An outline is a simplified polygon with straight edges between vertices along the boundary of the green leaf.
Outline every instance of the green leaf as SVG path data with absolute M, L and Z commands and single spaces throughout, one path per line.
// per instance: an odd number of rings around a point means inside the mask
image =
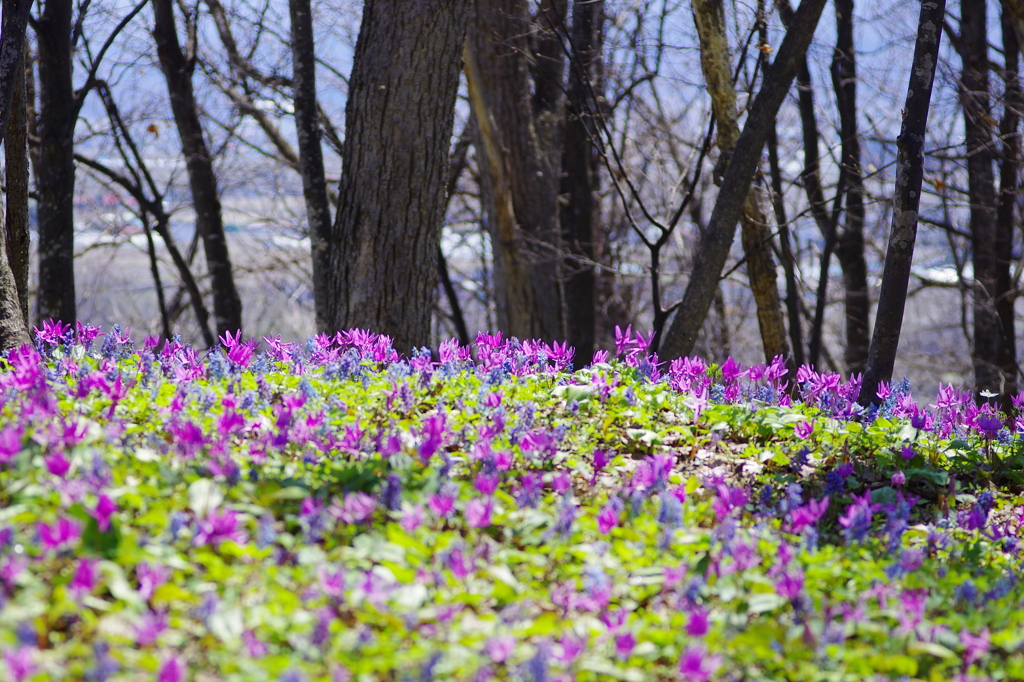
M 190 485 L 188 490 L 189 508 L 199 517 L 206 517 L 210 511 L 218 507 L 224 501 L 224 495 L 220 488 L 212 479 L 202 478 L 195 481 Z

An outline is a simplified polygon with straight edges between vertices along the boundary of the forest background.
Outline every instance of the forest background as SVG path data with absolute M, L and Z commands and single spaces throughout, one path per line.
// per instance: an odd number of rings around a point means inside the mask
M 1008 397 L 1017 392 L 1019 345 L 1015 326 L 1022 270 L 1020 30 L 1024 29 L 1024 2 L 969 0 L 948 4 L 910 0 L 805 0 L 802 4 L 700 0 L 333 0 L 139 0 L 5 0 L 0 66 L 5 156 L 6 321 L 120 324 L 140 339 L 151 334 L 211 346 L 225 331 L 302 340 L 312 333 L 359 326 L 390 334 L 402 351 L 485 330 L 573 345 L 579 367 L 598 349 L 615 348 L 615 327 L 648 329 L 663 360 L 689 353 L 756 364 L 779 354 L 847 375 L 865 372 L 894 209 L 900 129 L 910 108 L 904 101 L 929 8 L 942 18 L 922 159 L 919 222 L 902 327 L 882 329 L 901 339 L 894 372 L 928 393 L 944 382 Z M 723 238 L 724 265 L 709 257 L 707 245 Z M 741 157 L 756 166 L 737 184 Z

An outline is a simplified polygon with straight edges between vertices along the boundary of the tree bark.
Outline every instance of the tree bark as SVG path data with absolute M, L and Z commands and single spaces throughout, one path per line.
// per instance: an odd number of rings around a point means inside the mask
M 73 135 L 79 109 L 72 82 L 72 3 L 65 0 L 46 0 L 35 27 L 39 56 L 39 163 L 35 166 L 38 218 L 39 281 L 36 317 L 37 323 L 50 319 L 73 325 L 76 321 L 76 304 L 73 262 L 74 250 L 74 203 L 75 169 L 73 159 Z
M 843 351 L 847 374 L 864 373 L 866 365 L 869 347 L 869 300 L 863 230 L 865 219 L 864 192 L 859 135 L 857 126 L 856 67 L 853 28 L 854 0 L 836 0 L 837 42 L 831 68 L 833 87 L 836 93 L 842 142 L 841 162 L 845 171 L 845 218 L 844 229 L 837 246 L 836 253 L 843 272 L 845 304 L 846 347 Z
M 537 41 L 535 78 L 530 77 L 531 36 L 538 29 L 531 21 L 527 0 L 475 0 L 468 35 L 472 60 L 481 76 L 477 81 L 479 107 L 473 104 L 477 120 L 492 119 L 491 140 L 483 140 L 484 128 L 481 124 L 478 148 L 499 155 L 483 165 L 488 174 L 483 178 L 485 219 L 491 231 L 495 266 L 495 286 L 499 328 L 513 336 L 558 340 L 564 339 L 567 314 L 564 295 L 562 232 L 559 223 L 559 201 L 564 100 L 560 89 L 565 57 L 550 44 L 548 21 L 557 26 L 564 19 L 565 2 L 541 2 L 538 22 L 546 27 Z M 501 165 L 515 220 L 513 236 L 498 222 L 509 218 L 509 211 L 497 203 L 501 201 L 494 169 Z M 522 264 L 520 268 L 506 268 L 513 260 Z M 500 229 L 507 232 L 495 239 Z M 526 280 L 515 279 L 524 273 Z
M 867 367 L 857 402 L 864 406 L 880 403 L 877 393 L 880 382 L 891 380 L 901 330 L 916 237 L 920 196 L 924 167 L 924 146 L 931 92 L 938 59 L 938 53 L 946 0 L 922 0 L 918 31 L 898 145 L 897 164 L 892 222 Z
M 11 75 L 15 82 L 14 97 L 10 106 L 11 113 L 6 133 L 4 137 L 7 193 L 6 198 L 6 247 L 9 262 L 17 289 L 19 303 L 26 328 L 29 324 L 29 290 L 30 234 L 29 203 L 28 113 L 26 98 L 26 73 L 23 56 L 22 65 Z
M 790 352 L 776 278 L 776 268 L 770 245 L 771 235 L 756 185 L 750 183 L 740 217 L 741 239 L 746 259 L 746 268 L 756 306 L 765 359 L 768 363 L 777 355 L 789 358 Z M 692 6 L 701 46 L 701 62 L 718 130 L 717 144 L 723 157 L 728 158 L 732 153 L 740 134 L 736 106 L 736 94 L 733 86 L 723 0 L 693 0 Z
M 26 30 L 31 4 L 31 0 L 3 0 L 3 20 L 0 29 L 0 139 L 14 152 L 20 139 L 24 154 L 26 116 L 24 109 L 24 76 L 23 59 L 26 43 Z M 22 309 L 19 289 L 8 255 L 7 231 L 6 226 L 0 232 L 0 290 L 0 349 L 5 351 L 30 342 L 25 314 Z M 7 199 L 9 208 L 11 203 L 19 201 L 19 197 L 11 195 L 9 187 Z M 20 118 L 12 113 L 12 106 L 21 106 Z M 16 98 L 19 88 L 22 94 L 21 102 Z M 21 128 L 20 132 L 11 133 L 13 128 Z
M 166 80 L 172 112 L 181 142 L 196 216 L 196 228 L 202 239 L 212 288 L 214 325 L 218 334 L 242 329 L 242 306 L 235 284 L 223 225 L 217 178 L 213 168 L 212 158 L 205 139 L 193 90 L 192 75 L 195 64 L 195 29 L 190 25 L 188 51 L 183 51 L 178 36 L 172 0 L 152 0 L 154 15 L 153 34 L 162 71 Z
M 299 169 L 302 180 L 311 245 L 313 292 L 317 329 L 323 332 L 328 331 L 328 244 L 331 228 L 331 213 L 323 160 L 316 91 L 316 62 L 311 5 L 310 0 L 289 0 L 291 24 L 295 121 L 299 152 Z
M 428 343 L 436 284 L 437 253 L 444 214 L 449 145 L 452 133 L 461 54 L 468 15 L 468 0 L 366 0 L 355 53 L 346 109 L 346 132 L 343 151 L 345 163 L 339 189 L 339 206 L 329 242 L 330 283 L 329 324 L 335 330 L 362 327 L 393 336 L 394 347 L 403 353 Z
M 961 0 L 960 42 L 963 66 L 960 81 L 960 96 L 964 114 L 974 280 L 972 289 L 973 337 L 972 358 L 974 367 L 976 391 L 1002 392 L 1003 381 L 998 364 L 1002 343 L 1002 330 L 995 302 L 997 280 L 996 251 L 996 198 L 994 168 L 995 149 L 992 132 L 993 120 L 990 113 L 986 0 Z
M 1000 353 L 996 361 L 1004 382 L 1001 393 L 1003 408 L 1008 411 L 1013 407 L 1010 398 L 1018 391 L 1016 339 L 1014 313 L 1015 295 L 1011 273 L 1015 214 L 1015 201 L 1020 188 L 1019 180 L 1021 147 L 1020 131 L 1021 113 L 1024 108 L 1024 94 L 1021 89 L 1019 67 L 1019 44 L 1011 19 L 1004 8 L 1001 18 L 1001 27 L 1004 49 L 1005 67 L 1003 73 L 1004 86 L 1003 115 L 1000 121 L 999 136 L 1002 141 L 999 200 L 996 219 L 996 276 L 995 305 L 1001 328 Z
M 565 198 L 560 214 L 563 241 L 571 256 L 565 260 L 566 273 L 565 292 L 567 315 L 567 341 L 576 351 L 576 357 L 583 362 L 592 357 L 595 347 L 597 300 L 596 276 L 593 264 L 596 255 L 595 240 L 599 215 L 598 179 L 599 161 L 594 144 L 597 131 L 588 94 L 588 86 L 601 93 L 604 8 L 603 0 L 573 3 L 571 38 L 572 57 L 569 72 L 562 168 L 561 193 Z
M 664 338 L 662 352 L 664 359 L 669 360 L 689 354 L 704 323 L 734 238 L 737 225 L 767 138 L 774 126 L 776 116 L 810 42 L 824 6 L 824 0 L 803 0 L 783 41 L 775 61 L 767 72 L 761 87 L 753 103 L 723 178 L 722 183 L 707 230 L 700 244 L 681 306 Z

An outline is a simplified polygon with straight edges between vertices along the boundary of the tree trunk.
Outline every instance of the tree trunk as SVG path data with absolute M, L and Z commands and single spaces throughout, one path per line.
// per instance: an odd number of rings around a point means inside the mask
M 800 294 L 796 276 L 796 260 L 793 254 L 788 221 L 785 211 L 782 180 L 778 154 L 777 133 L 773 127 L 767 142 L 772 190 L 772 202 L 779 233 L 781 259 L 785 274 L 786 284 L 786 304 L 789 332 L 794 365 L 798 367 L 805 363 L 800 310 Z
M 993 140 L 989 97 L 988 50 L 986 23 L 986 0 L 961 0 L 961 45 L 963 65 L 960 82 L 960 96 L 964 114 L 970 208 L 970 225 L 974 272 L 973 293 L 973 340 L 972 357 L 974 366 L 976 391 L 1002 392 L 1002 379 L 998 364 L 1002 343 L 1002 330 L 995 303 L 996 283 L 996 200 L 994 169 L 995 148 Z
M 918 31 L 898 145 L 897 164 L 892 222 L 867 367 L 858 400 L 861 405 L 878 404 L 877 390 L 880 382 L 891 380 L 901 330 L 916 237 L 921 188 L 924 169 L 924 146 L 931 92 L 938 59 L 939 45 L 946 0 L 923 0 L 921 7 Z
M 810 42 L 824 6 L 824 0 L 803 0 L 785 37 L 772 66 L 767 72 L 761 87 L 755 98 L 727 168 L 706 233 L 701 241 L 681 306 L 664 338 L 662 352 L 664 359 L 669 360 L 689 354 L 706 317 L 733 241 L 745 198 L 749 192 L 766 140 L 774 126 L 776 116 Z
M 72 82 L 72 3 L 66 0 L 46 0 L 42 12 L 34 26 L 37 39 L 39 56 L 39 162 L 35 167 L 38 215 L 39 282 L 36 319 L 38 324 L 50 318 L 72 325 L 76 322 L 76 308 L 74 266 L 74 202 L 75 170 L 73 158 L 73 135 L 79 109 Z
M 1005 60 L 1003 114 L 998 135 L 1002 141 L 999 200 L 996 221 L 996 280 L 995 303 L 1001 329 L 1000 355 L 996 359 L 1003 378 L 1002 405 L 1008 412 L 1012 407 L 1009 398 L 1017 393 L 1017 359 L 1014 314 L 1015 296 L 1011 274 L 1016 197 L 1020 189 L 1019 182 L 1021 143 L 1019 130 L 1024 101 L 1020 83 L 1018 40 L 1010 18 L 1004 8 L 1001 19 L 1001 25 Z
M 191 79 L 195 64 L 195 27 L 190 25 L 188 51 L 184 53 L 178 39 L 173 0 L 152 0 L 154 12 L 154 36 L 161 68 L 166 80 L 172 112 L 182 145 L 196 217 L 196 228 L 202 239 L 212 288 L 214 325 L 218 334 L 242 329 L 242 306 L 235 284 L 224 230 L 216 175 L 213 168 L 212 159 L 203 132 Z
M 310 0 L 289 0 L 291 23 L 295 120 L 299 152 L 299 169 L 302 180 L 311 245 L 313 293 L 317 329 L 325 333 L 329 328 L 327 312 L 329 294 L 327 288 L 329 267 L 327 257 L 331 226 L 331 213 L 324 168 L 318 113 L 315 76 L 316 66 L 312 17 Z
M 355 53 L 346 109 L 346 132 L 343 151 L 345 163 L 339 190 L 339 205 L 329 244 L 330 282 L 329 324 L 332 329 L 366 328 L 392 336 L 396 348 L 403 353 L 430 342 L 430 318 L 436 291 L 437 254 L 444 215 L 449 146 L 452 134 L 462 46 L 468 16 L 469 0 L 366 0 Z
M 601 93 L 604 8 L 603 0 L 573 3 L 571 41 L 572 57 L 570 65 L 562 168 L 561 193 L 565 198 L 560 214 L 564 243 L 571 256 L 565 260 L 566 271 L 565 294 L 568 313 L 567 341 L 576 351 L 577 363 L 583 363 L 592 357 L 595 347 L 597 295 L 594 262 L 596 229 L 599 216 L 599 198 L 597 192 L 599 165 L 594 143 L 597 133 L 589 90 Z
M 744 203 L 741 218 L 741 239 L 746 258 L 746 268 L 756 306 L 765 359 L 769 363 L 777 354 L 789 358 L 790 352 L 776 279 L 776 268 L 770 245 L 771 235 L 756 185 L 750 183 Z M 723 157 L 728 158 L 732 153 L 740 134 L 736 106 L 736 94 L 733 86 L 723 0 L 693 0 L 692 6 L 700 41 L 702 67 L 711 99 L 715 120 L 718 125 L 718 146 Z
M 12 152 L 16 152 L 20 140 L 22 156 L 24 155 L 26 115 L 24 101 L 24 76 L 23 59 L 26 43 L 25 37 L 31 4 L 31 0 L 3 0 L 3 22 L 0 31 L 0 139 Z M 21 305 L 21 297 L 8 254 L 7 226 L 0 230 L 0 289 L 0 350 L 4 351 L 30 342 L 26 317 Z M 12 196 L 9 184 L 7 200 L 9 208 L 21 200 L 20 196 Z M 20 115 L 12 115 L 12 106 L 21 106 Z M 20 89 L 21 100 L 16 96 Z M 15 212 L 21 207 L 15 205 Z M 12 129 L 19 129 L 12 134 Z
M 864 191 L 860 159 L 860 145 L 857 125 L 856 68 L 853 32 L 854 0 L 836 0 L 837 42 L 831 68 L 833 84 L 837 99 L 842 141 L 841 160 L 846 176 L 845 199 L 846 207 L 844 229 L 836 251 L 843 272 L 845 304 L 846 347 L 843 353 L 847 374 L 863 373 L 866 367 L 869 345 L 869 301 L 863 230 L 865 218 Z
M 478 121 L 491 119 L 491 140 L 483 139 L 485 125 L 478 126 L 481 137 L 477 146 L 489 156 L 492 150 L 499 156 L 484 163 L 483 206 L 495 251 L 495 286 L 499 329 L 519 337 L 541 338 L 549 341 L 564 339 L 567 313 L 565 306 L 558 194 L 560 189 L 563 107 L 561 80 L 565 58 L 554 51 L 546 34 L 537 41 L 541 63 L 531 81 L 530 37 L 533 30 L 526 0 L 475 0 L 467 39 L 479 75 L 474 111 Z M 540 6 L 538 21 L 546 26 L 548 19 L 557 26 L 564 14 L 564 2 L 544 2 Z M 500 222 L 510 217 L 499 191 L 495 170 L 499 165 L 508 189 L 514 220 L 513 235 Z M 520 263 L 520 268 L 506 268 L 513 261 Z M 507 233 L 494 239 L 500 228 Z M 526 280 L 515 279 L 524 273 Z
M 6 246 L 8 259 L 17 288 L 19 303 L 26 328 L 29 324 L 29 290 L 30 234 L 29 203 L 28 114 L 26 98 L 26 72 L 23 64 L 11 75 L 15 82 L 9 122 L 4 138 L 7 192 L 6 199 Z

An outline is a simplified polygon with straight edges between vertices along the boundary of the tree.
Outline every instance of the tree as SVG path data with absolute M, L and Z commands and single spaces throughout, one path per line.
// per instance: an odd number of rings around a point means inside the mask
M 236 288 L 223 223 L 218 185 L 211 154 L 207 145 L 193 89 L 192 76 L 196 64 L 197 32 L 194 15 L 188 18 L 186 28 L 188 39 L 184 51 L 179 41 L 172 0 L 152 0 L 154 15 L 153 35 L 156 43 L 159 62 L 166 81 L 173 116 L 181 142 L 196 216 L 196 228 L 202 239 L 212 288 L 214 327 L 217 334 L 242 329 L 242 310 L 240 297 Z
M 324 168 L 316 93 L 316 61 L 314 47 L 313 20 L 310 0 L 289 0 L 291 25 L 295 119 L 299 151 L 299 169 L 302 181 L 311 245 L 313 286 L 317 328 L 322 331 L 328 331 L 328 309 L 329 293 L 327 289 L 329 266 L 328 258 L 331 223 L 331 213 Z
M 938 60 L 938 52 L 946 0 L 924 0 L 921 5 L 917 37 L 898 144 L 897 169 L 892 220 L 867 367 L 857 402 L 865 406 L 879 403 L 878 388 L 880 383 L 891 379 L 900 337 L 916 238 L 924 165 L 924 144 L 933 82 Z
M 366 0 L 354 58 L 346 110 L 346 131 L 343 150 L 344 166 L 339 188 L 339 204 L 328 247 L 330 270 L 328 321 L 331 329 L 365 328 L 392 336 L 396 348 L 404 353 L 429 342 L 432 302 L 436 292 L 436 268 L 445 200 L 444 195 L 460 67 L 460 56 L 468 18 L 469 0 Z
M 662 354 L 667 360 L 690 354 L 713 300 L 720 276 L 734 239 L 736 227 L 765 143 L 774 127 L 775 117 L 787 93 L 810 42 L 824 6 L 824 0 L 803 0 L 753 103 L 722 180 L 722 187 L 716 200 L 713 212 L 697 253 L 682 303 L 663 340 Z
M 24 89 L 24 75 L 23 58 L 26 41 L 25 37 L 32 0 L 3 0 L 3 22 L 0 28 L 0 141 L 5 141 L 12 117 L 12 105 L 16 100 L 16 93 L 19 88 Z M 16 279 L 8 255 L 6 230 L 0 228 L 0 238 L 4 243 L 0 245 L 0 350 L 7 350 L 30 342 Z M 24 126 L 24 114 L 20 124 Z
M 770 245 L 771 237 L 758 189 L 751 183 L 744 201 L 740 221 L 742 227 L 741 238 L 746 258 L 747 271 L 756 306 L 765 359 L 768 363 L 777 355 L 788 357 L 790 352 L 776 279 L 775 264 Z M 719 0 L 694 0 L 692 4 L 701 47 L 701 61 L 718 131 L 718 145 L 723 161 L 731 156 L 740 133 L 736 108 L 736 96 L 733 84 L 723 2 Z

